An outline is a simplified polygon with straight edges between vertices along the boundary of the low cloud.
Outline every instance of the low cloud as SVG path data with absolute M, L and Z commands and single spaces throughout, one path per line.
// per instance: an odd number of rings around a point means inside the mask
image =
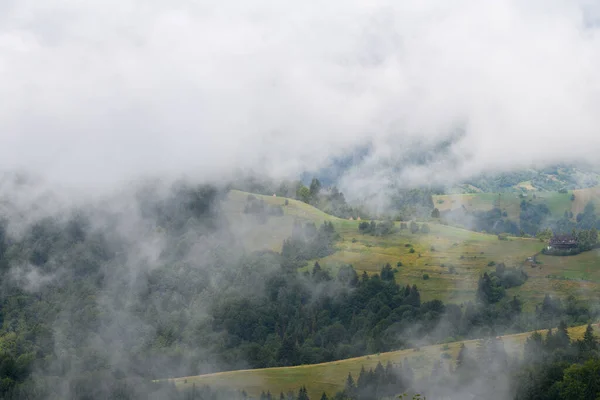
M 327 166 L 335 158 L 367 145 L 373 151 L 346 176 L 345 183 L 373 179 L 375 183 L 362 187 L 375 193 L 388 183 L 447 182 L 482 173 L 564 161 L 596 162 L 600 145 L 598 103 L 600 99 L 600 61 L 599 8 L 596 2 L 556 0 L 550 2 L 502 0 L 491 5 L 471 0 L 462 0 L 451 5 L 439 0 L 398 2 L 379 0 L 373 2 L 283 3 L 269 0 L 202 2 L 182 0 L 166 3 L 127 0 L 91 1 L 81 5 L 63 0 L 3 2 L 0 8 L 0 82 L 5 100 L 0 107 L 3 145 L 0 151 L 0 168 L 32 171 L 72 186 L 99 187 L 148 175 L 187 175 L 203 179 L 222 179 L 240 168 L 276 176 L 289 176 Z M 446 149 L 422 164 L 398 170 L 398 163 L 424 149 L 435 149 L 446 142 Z

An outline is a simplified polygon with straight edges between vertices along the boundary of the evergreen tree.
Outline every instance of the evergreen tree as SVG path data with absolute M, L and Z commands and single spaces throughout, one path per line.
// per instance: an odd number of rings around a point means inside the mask
M 299 390 L 297 400 L 310 400 L 308 396 L 306 387 L 304 386 L 302 386 Z
M 385 373 L 386 383 L 390 385 L 392 385 L 396 384 L 397 380 L 396 374 L 392 364 L 388 359 L 388 361 L 385 368 Z
M 536 362 L 540 360 L 542 355 L 544 345 L 542 336 L 539 332 L 535 331 L 530 337 L 528 337 L 524 345 L 524 358 L 525 362 L 529 363 Z
M 559 324 L 555 338 L 557 345 L 559 348 L 566 349 L 570 344 L 570 338 L 569 336 L 567 324 L 563 321 L 561 320 Z
M 388 262 L 382 269 L 380 275 L 381 279 L 385 281 L 393 281 L 394 279 L 394 273 L 390 264 Z
M 361 276 L 361 283 L 364 283 L 368 281 L 369 280 L 369 276 L 366 271 L 363 271 L 363 274 Z
M 377 385 L 382 385 L 385 381 L 385 371 L 383 366 L 380 361 L 379 361 L 374 371 L 374 380 Z
M 584 350 L 587 352 L 594 352 L 598 350 L 598 343 L 597 339 L 594 334 L 593 328 L 592 328 L 591 324 L 588 324 L 586 330 L 584 334 L 583 341 Z
M 321 185 L 320 181 L 316 178 L 313 178 L 310 185 L 309 189 L 310 195 L 312 199 L 316 199 L 319 194 L 321 189 Z
M 324 391 L 320 399 L 321 400 L 328 400 L 328 397 L 326 393 Z
M 364 366 L 364 364 L 361 368 L 358 379 L 357 380 L 356 385 L 359 390 L 361 390 L 365 388 L 367 384 L 366 380 L 367 380 L 366 372 Z
M 315 278 L 315 276 L 319 275 L 322 271 L 322 269 L 318 261 L 315 261 L 312 272 L 312 277 Z
M 351 373 L 349 373 L 347 379 L 346 378 L 345 388 L 344 390 L 348 397 L 354 397 L 356 393 L 356 385 Z
M 298 352 L 298 348 L 295 341 L 291 336 L 286 334 L 283 339 L 281 346 L 278 351 L 277 356 L 280 361 L 281 359 L 281 364 L 285 366 L 289 366 L 297 364 L 299 355 Z

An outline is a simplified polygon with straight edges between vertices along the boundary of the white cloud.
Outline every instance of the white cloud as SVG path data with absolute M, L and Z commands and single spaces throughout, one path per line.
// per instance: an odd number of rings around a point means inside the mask
M 535 163 L 580 160 L 596 162 L 599 149 L 600 45 L 597 4 L 587 1 L 500 1 L 489 3 L 467 0 L 450 3 L 439 0 L 394 2 L 389 0 L 316 2 L 236 1 L 170 1 L 113 0 L 77 2 L 70 0 L 23 0 L 4 2 L 0 7 L 0 79 L 4 101 L 0 102 L 1 168 L 26 168 L 65 182 L 93 186 L 133 178 L 141 174 L 189 174 L 204 178 L 219 176 L 236 168 L 251 168 L 279 176 L 321 166 L 334 156 L 369 142 L 375 151 L 364 167 L 385 183 L 392 175 L 386 165 L 421 146 L 413 143 L 433 143 L 443 139 L 458 126 L 466 130 L 445 158 L 427 166 L 405 171 L 401 179 L 449 180 L 492 169 L 507 169 Z

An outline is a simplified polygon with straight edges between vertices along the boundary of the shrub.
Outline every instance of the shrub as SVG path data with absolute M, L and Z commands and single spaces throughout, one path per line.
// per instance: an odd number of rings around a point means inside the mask
M 403 265 L 401 261 L 398 261 L 397 263 L 397 267 L 401 267 Z
M 412 247 L 412 244 L 408 243 L 404 245 L 406 246 L 404 247 Z
M 424 279 L 422 280 L 427 280 L 429 279 L 429 275 L 427 274 L 423 274 L 422 278 Z
M 449 268 L 449 272 L 452 274 L 456 273 L 456 270 L 454 266 L 450 266 Z
M 356 238 L 352 238 L 351 242 L 354 243 L 358 242 L 357 241 Z
M 411 247 L 409 251 L 409 253 L 415 253 L 415 252 L 414 248 Z
M 494 266 L 497 264 L 493 261 L 490 261 L 487 265 L 490 267 Z
M 285 199 L 284 205 L 287 205 L 285 206 L 289 205 L 289 200 L 287 199 Z
M 502 234 L 498 234 L 498 240 L 508 240 L 508 235 L 505 233 L 500 233 Z
M 435 252 L 435 247 L 433 246 L 431 246 L 430 249 L 431 252 Z

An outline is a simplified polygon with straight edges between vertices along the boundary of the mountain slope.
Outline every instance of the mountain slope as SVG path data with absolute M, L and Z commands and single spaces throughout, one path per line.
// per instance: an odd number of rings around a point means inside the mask
M 330 270 L 335 275 L 341 265 L 350 264 L 359 272 L 378 273 L 384 264 L 389 263 L 398 270 L 395 274 L 397 282 L 404 285 L 417 285 L 424 300 L 438 299 L 459 304 L 474 300 L 479 276 L 485 272 L 493 271 L 495 267 L 488 264 L 502 262 L 509 266 L 522 266 L 530 278 L 521 286 L 509 289 L 507 295 L 518 295 L 523 302 L 526 310 L 531 310 L 541 301 L 546 293 L 556 293 L 561 296 L 574 295 L 581 298 L 598 298 L 600 291 L 600 274 L 595 273 L 592 267 L 598 256 L 595 251 L 568 257 L 541 257 L 543 263 L 533 268 L 525 260 L 541 251 L 545 244 L 536 239 L 516 238 L 501 241 L 495 236 L 429 222 L 430 232 L 413 234 L 408 229 L 400 230 L 400 223 L 395 223 L 396 232 L 386 236 L 375 236 L 359 233 L 358 226 L 360 222 L 340 219 L 329 215 L 307 204 L 295 200 L 269 196 L 252 195 L 270 204 L 283 206 L 283 216 L 269 216 L 264 224 L 258 223 L 256 217 L 243 213 L 249 192 L 230 191 L 223 207 L 234 231 L 243 242 L 248 250 L 268 250 L 280 251 L 282 242 L 291 235 L 292 227 L 296 219 L 306 222 L 313 222 L 318 225 L 331 220 L 340 237 L 334 254 L 318 260 L 321 266 Z M 311 268 L 316 260 L 311 260 L 306 268 Z M 429 279 L 422 279 L 426 273 Z
M 418 377 L 430 373 L 434 361 L 441 360 L 447 365 L 453 364 L 462 343 L 473 350 L 476 345 L 476 339 L 440 345 L 425 346 L 417 350 L 409 349 L 360 357 L 320 364 L 224 372 L 190 377 L 177 378 L 172 380 L 178 387 L 209 385 L 213 387 L 226 387 L 241 390 L 245 390 L 248 394 L 258 396 L 263 391 L 269 390 L 277 396 L 281 392 L 286 393 L 290 390 L 296 392 L 302 385 L 306 385 L 310 398 L 319 398 L 324 391 L 330 396 L 343 389 L 346 377 L 350 372 L 356 379 L 362 366 L 368 369 L 376 366 L 379 361 L 384 365 L 389 361 L 393 363 L 408 361 Z M 531 332 L 502 336 L 505 348 L 508 354 L 512 356 L 520 356 L 523 344 Z M 568 329 L 572 340 L 583 338 L 586 326 L 579 326 Z M 448 354 L 451 358 L 447 359 L 443 354 Z M 595 330 L 599 330 L 596 325 Z

